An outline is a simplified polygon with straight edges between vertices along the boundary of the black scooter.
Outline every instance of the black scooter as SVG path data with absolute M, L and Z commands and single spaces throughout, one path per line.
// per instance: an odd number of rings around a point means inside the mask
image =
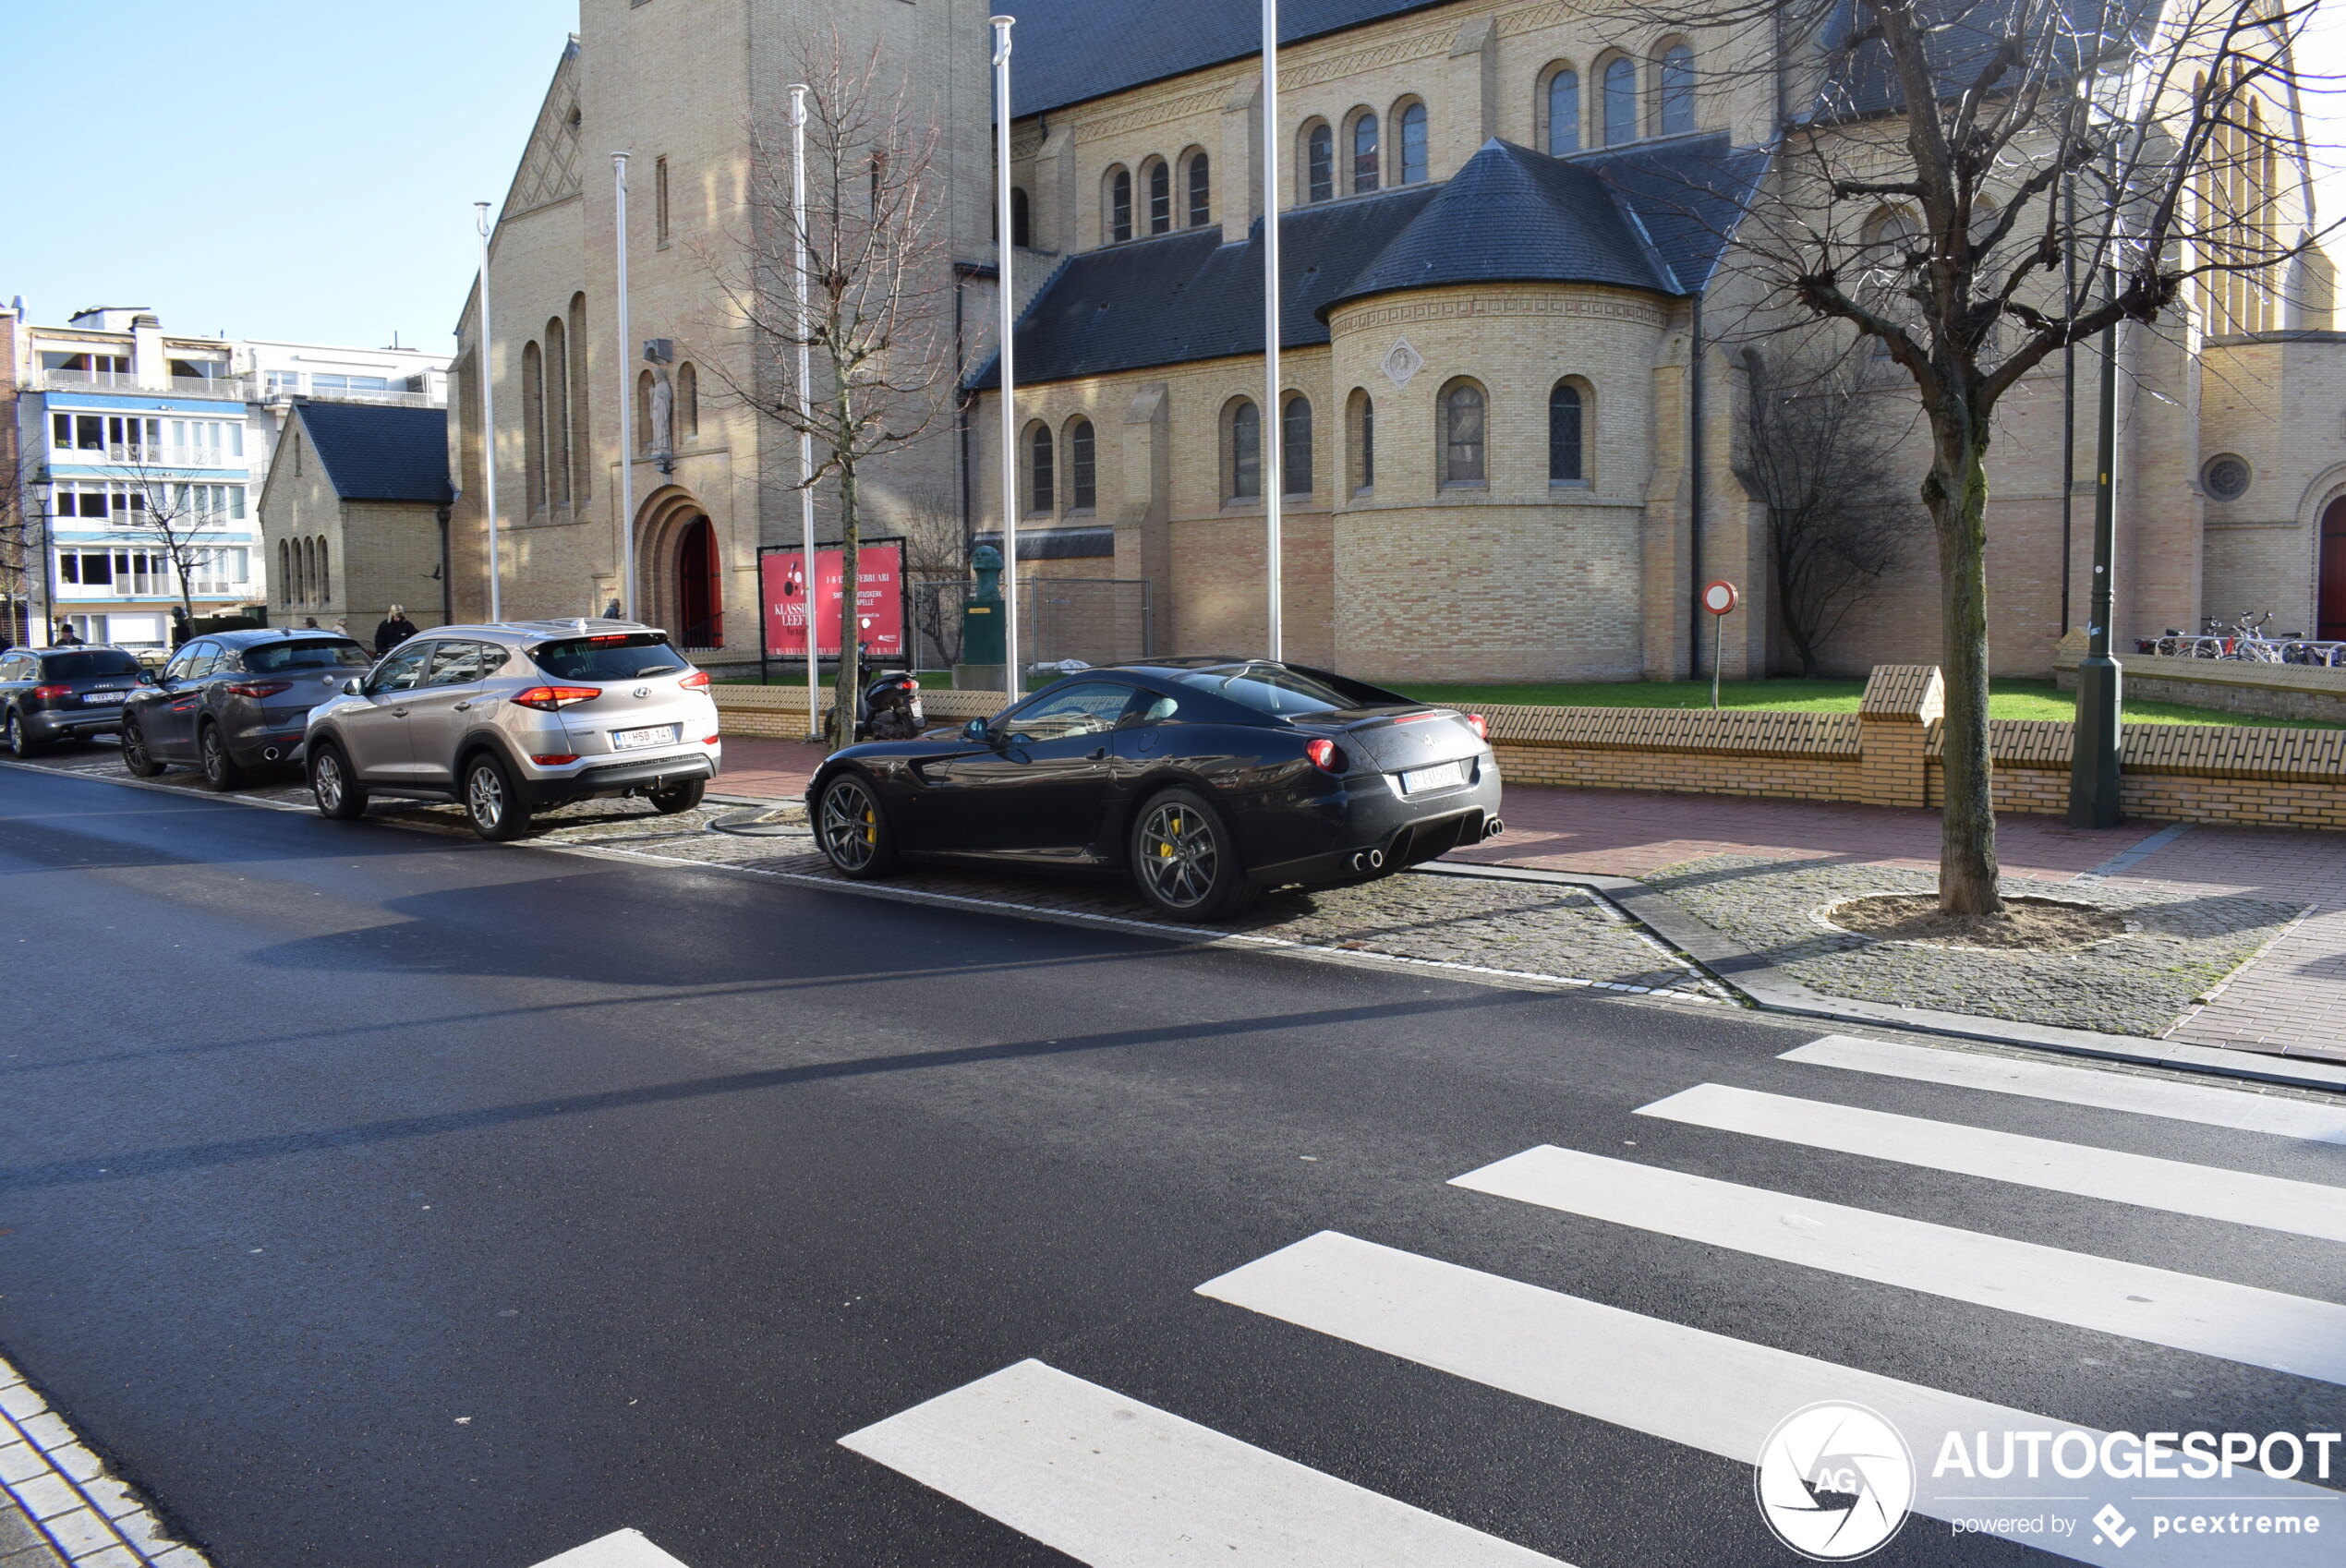
M 918 735 L 925 725 L 918 681 L 909 671 L 892 670 L 880 673 L 866 685 L 859 697 L 855 732 L 856 741 L 910 739 Z

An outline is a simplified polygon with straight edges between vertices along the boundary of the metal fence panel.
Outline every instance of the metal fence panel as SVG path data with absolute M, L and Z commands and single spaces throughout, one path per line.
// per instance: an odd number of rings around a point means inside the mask
M 1027 576 L 1018 583 L 1022 660 L 1031 667 L 1073 659 L 1093 666 L 1147 657 L 1155 652 L 1151 633 L 1151 583 L 1146 579 L 1100 579 Z M 919 669 L 948 669 L 960 660 L 961 610 L 971 587 L 963 580 L 914 582 L 910 585 L 913 644 Z

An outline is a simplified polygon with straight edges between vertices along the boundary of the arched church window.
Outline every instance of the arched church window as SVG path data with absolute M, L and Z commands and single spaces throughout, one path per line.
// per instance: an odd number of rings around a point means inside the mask
M 1398 184 L 1422 183 L 1428 176 L 1428 112 L 1423 103 L 1412 103 L 1399 113 L 1399 153 Z
M 675 439 L 681 444 L 695 441 L 699 435 L 699 418 L 696 368 L 686 361 L 676 370 L 672 416 Z
M 1352 189 L 1355 194 L 1376 191 L 1380 182 L 1379 126 L 1374 114 L 1363 113 L 1355 120 L 1352 129 Z
M 1162 159 L 1154 161 L 1147 168 L 1146 175 L 1148 188 L 1148 232 L 1153 235 L 1160 235 L 1170 231 L 1172 215 L 1170 170 Z
M 1046 425 L 1038 424 L 1031 427 L 1028 437 L 1029 457 L 1029 492 L 1028 513 L 1047 516 L 1055 508 L 1055 443 L 1052 432 Z
M 1187 225 L 1192 227 L 1205 226 L 1210 221 L 1210 167 L 1208 154 L 1200 150 L 1190 157 L 1187 168 Z
M 1312 127 L 1308 134 L 1306 146 L 1307 199 L 1312 202 L 1324 202 L 1335 196 L 1334 130 L 1324 122 Z
M 1227 475 L 1227 497 L 1233 501 L 1259 499 L 1262 494 L 1262 436 L 1260 410 L 1252 401 L 1240 400 L 1232 408 L 1228 423 L 1229 461 Z
M 1445 390 L 1442 401 L 1443 441 L 1442 483 L 1451 485 L 1481 485 L 1485 480 L 1485 400 L 1483 391 L 1472 382 L 1458 381 Z
M 1031 247 L 1031 225 L 1029 198 L 1023 188 L 1013 187 L 1010 193 L 1010 207 L 1011 244 L 1018 247 Z
M 1094 512 L 1096 508 L 1095 431 L 1091 420 L 1079 418 L 1070 427 L 1068 434 L 1069 506 L 1070 512 Z
M 1282 494 L 1306 497 L 1313 490 L 1312 410 L 1309 398 L 1298 395 L 1288 400 L 1283 411 L 1282 435 Z
M 1356 389 L 1351 395 L 1352 460 L 1352 490 L 1355 495 L 1370 491 L 1374 486 L 1374 416 L 1373 402 L 1364 389 Z
M 545 395 L 542 352 L 537 341 L 525 343 L 522 358 L 522 393 L 526 505 L 534 513 L 547 505 L 545 458 Z
M 1579 82 L 1577 73 L 1568 66 L 1555 69 L 1548 80 L 1545 96 L 1547 151 L 1554 156 L 1578 151 L 1580 147 Z
M 1629 142 L 1638 137 L 1638 100 L 1637 69 L 1634 60 L 1620 55 L 1606 65 L 1602 78 L 1602 123 L 1604 145 L 1611 146 Z
M 1585 481 L 1584 434 L 1584 401 L 1581 390 L 1568 382 L 1559 382 L 1552 391 L 1549 402 L 1549 450 L 1550 483 L 1555 485 L 1576 485 Z
M 1660 69 L 1659 112 L 1660 133 L 1666 136 L 1692 132 L 1695 128 L 1696 113 L 1694 56 L 1690 45 L 1676 42 L 1663 54 Z
M 1110 242 L 1120 242 L 1132 238 L 1132 184 L 1131 171 L 1119 167 L 1112 170 L 1108 179 L 1107 227 Z
M 568 369 L 567 329 L 560 317 L 546 322 L 543 373 L 544 469 L 544 503 L 553 508 L 568 507 L 571 456 L 569 448 Z

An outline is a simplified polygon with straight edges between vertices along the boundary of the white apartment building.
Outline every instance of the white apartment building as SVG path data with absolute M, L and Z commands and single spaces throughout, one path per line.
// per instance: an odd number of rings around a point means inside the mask
M 13 360 L 0 374 L 0 394 L 12 408 L 27 525 L 21 585 L 27 633 L 38 644 L 53 640 L 65 626 L 84 641 L 150 650 L 166 647 L 182 590 L 163 535 L 192 536 L 197 548 L 187 587 L 198 616 L 238 613 L 269 598 L 256 505 L 271 458 L 296 401 L 354 401 L 444 408 L 448 356 L 401 347 L 369 349 L 288 342 L 176 336 L 142 308 L 101 307 L 78 312 L 59 328 L 16 323 Z

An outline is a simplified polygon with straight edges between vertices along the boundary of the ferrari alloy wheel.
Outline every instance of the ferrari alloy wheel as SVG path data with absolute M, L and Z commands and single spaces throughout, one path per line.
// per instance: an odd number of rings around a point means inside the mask
M 1134 827 L 1130 859 L 1139 891 L 1163 914 L 1183 921 L 1207 921 L 1235 912 L 1250 899 L 1252 889 L 1220 814 L 1192 791 L 1176 788 L 1153 798 L 1143 808 Z
M 822 849 L 833 866 L 846 877 L 864 879 L 883 875 L 894 866 L 894 847 L 872 785 L 862 774 L 844 771 L 825 787 L 817 817 L 817 833 Z

